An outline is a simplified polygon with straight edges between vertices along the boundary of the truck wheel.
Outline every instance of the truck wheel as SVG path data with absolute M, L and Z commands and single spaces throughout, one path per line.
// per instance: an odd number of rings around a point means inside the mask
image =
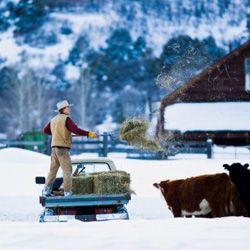
M 41 214 L 39 218 L 39 222 L 41 223 L 44 223 L 45 222 L 44 219 L 44 212 L 42 213 Z

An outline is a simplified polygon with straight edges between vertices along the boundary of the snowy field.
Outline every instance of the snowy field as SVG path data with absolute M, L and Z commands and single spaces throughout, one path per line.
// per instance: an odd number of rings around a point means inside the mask
M 38 223 L 39 214 L 42 210 L 38 201 L 38 197 L 42 187 L 35 184 L 33 179 L 38 175 L 47 175 L 50 160 L 48 156 L 26 150 L 10 148 L 0 150 L 0 229 L 0 249 L 193 249 L 250 249 L 250 219 L 241 217 L 232 217 L 212 219 L 182 218 L 175 219 L 167 208 L 165 201 L 159 191 L 151 185 L 161 180 L 168 179 L 184 178 L 200 174 L 224 172 L 223 163 L 230 163 L 234 162 L 249 163 L 250 155 L 244 154 L 244 158 L 235 160 L 234 155 L 229 159 L 229 154 L 224 157 L 216 157 L 216 159 L 208 160 L 204 157 L 190 157 L 180 156 L 164 161 L 130 160 L 119 157 L 111 157 L 116 164 L 118 169 L 126 170 L 131 174 L 132 182 L 131 186 L 135 193 L 127 207 L 130 217 L 130 221 L 84 222 L 76 221 L 65 223 Z

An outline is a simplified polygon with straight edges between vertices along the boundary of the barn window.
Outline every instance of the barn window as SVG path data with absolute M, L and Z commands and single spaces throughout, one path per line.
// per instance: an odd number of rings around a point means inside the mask
M 250 91 L 250 58 L 246 58 L 248 59 L 245 59 L 245 89 L 246 91 Z

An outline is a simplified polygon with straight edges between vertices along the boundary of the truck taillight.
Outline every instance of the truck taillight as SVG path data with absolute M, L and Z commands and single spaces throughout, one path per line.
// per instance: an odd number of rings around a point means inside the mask
M 76 209 L 70 208 L 66 208 L 68 209 L 59 209 L 58 211 L 58 215 L 76 215 Z
M 113 208 L 96 208 L 95 211 L 96 214 L 108 214 L 113 212 L 112 209 Z
M 111 208 L 107 208 L 106 210 L 108 211 L 105 213 L 112 213 L 113 212 Z

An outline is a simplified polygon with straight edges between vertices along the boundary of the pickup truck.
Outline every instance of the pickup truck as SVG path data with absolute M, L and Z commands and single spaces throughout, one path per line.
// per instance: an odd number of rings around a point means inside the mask
M 40 203 L 44 208 L 44 209 L 40 216 L 40 222 L 54 222 L 67 221 L 76 219 L 82 221 L 99 221 L 121 219 L 129 219 L 127 210 L 125 206 L 131 200 L 131 193 L 100 195 L 95 194 L 81 195 L 63 196 L 63 192 L 60 192 L 59 186 L 61 186 L 63 179 L 61 178 L 57 178 L 52 189 L 52 196 L 39 196 Z M 115 171 L 116 169 L 113 161 L 107 158 L 84 158 L 82 159 L 78 159 L 72 160 L 73 176 L 82 173 L 84 174 L 107 171 Z M 36 184 L 45 184 L 45 177 L 36 177 Z

